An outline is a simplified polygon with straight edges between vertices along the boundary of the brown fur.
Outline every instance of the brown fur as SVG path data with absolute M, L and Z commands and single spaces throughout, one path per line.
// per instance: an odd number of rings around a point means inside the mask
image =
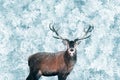
M 30 68 L 30 73 L 27 79 L 28 80 L 38 80 L 40 76 L 53 76 L 58 75 L 58 80 L 66 80 L 66 79 L 68 75 L 71 71 L 72 70 L 74 65 L 76 62 L 76 53 L 73 57 L 69 56 L 69 55 L 67 51 L 61 51 L 57 53 L 48 53 L 44 52 L 33 54 L 33 55 L 29 57 L 28 64 Z M 35 75 L 35 76 L 32 75 L 36 74 Z

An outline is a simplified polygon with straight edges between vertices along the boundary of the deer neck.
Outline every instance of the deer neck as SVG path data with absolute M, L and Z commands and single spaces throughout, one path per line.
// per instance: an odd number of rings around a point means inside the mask
M 70 56 L 67 50 L 66 50 L 64 55 L 64 59 L 66 64 L 73 64 L 73 66 L 76 62 L 77 58 L 77 52 L 76 50 L 73 56 Z

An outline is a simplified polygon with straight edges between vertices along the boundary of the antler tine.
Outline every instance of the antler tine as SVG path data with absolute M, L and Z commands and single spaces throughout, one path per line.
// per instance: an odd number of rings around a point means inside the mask
M 75 41 L 82 40 L 90 37 L 92 35 L 88 35 L 88 36 L 86 35 L 94 29 L 94 27 L 93 26 L 89 26 L 89 27 L 86 32 L 84 28 L 84 31 L 85 33 L 82 38 L 79 38 L 75 39 Z
M 92 35 L 87 36 L 85 36 L 95 28 L 93 26 L 89 26 L 89 27 L 86 32 L 84 29 L 85 34 L 84 34 L 83 38 L 87 38 L 91 36 Z
M 55 29 L 53 25 L 52 24 L 52 29 L 51 26 L 49 26 L 50 30 L 54 32 L 55 32 L 55 33 L 58 37 L 59 35 Z M 51 24 L 50 23 L 50 25 L 51 25 Z
M 93 26 L 89 26 L 89 27 L 86 32 L 84 28 L 85 35 L 86 34 L 92 31 L 94 27 Z
M 57 31 L 59 30 L 56 30 L 52 24 L 49 24 L 49 26 L 50 30 L 56 34 L 58 36 L 52 36 L 57 39 L 61 39 L 64 40 L 64 38 L 63 38 L 59 35 Z M 51 25 L 52 25 L 52 26 L 51 27 Z

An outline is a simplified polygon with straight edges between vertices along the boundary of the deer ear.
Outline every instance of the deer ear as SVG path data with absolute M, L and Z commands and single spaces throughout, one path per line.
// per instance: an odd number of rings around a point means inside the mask
M 68 45 L 68 40 L 62 40 L 62 41 L 64 45 Z
M 82 42 L 79 40 L 74 43 L 77 45 L 78 45 Z

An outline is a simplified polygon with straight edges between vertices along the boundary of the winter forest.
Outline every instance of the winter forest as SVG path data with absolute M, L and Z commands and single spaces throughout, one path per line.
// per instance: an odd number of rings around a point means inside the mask
M 54 52 L 61 51 L 66 49 L 66 48 L 65 44 L 64 46 L 61 40 L 53 38 L 54 34 L 51 30 L 50 32 L 49 25 L 50 23 L 54 23 L 55 28 L 59 29 L 59 34 L 64 37 L 70 40 L 73 40 L 77 38 L 82 36 L 84 33 L 84 29 L 87 29 L 89 25 L 90 25 L 94 26 L 94 30 L 91 33 L 91 37 L 87 39 L 81 41 L 81 42 L 77 48 L 77 61 L 72 71 L 68 77 L 67 80 L 120 80 L 120 0 L 0 0 L 0 80 L 25 80 L 29 73 L 28 61 L 28 57 L 33 54 L 37 52 Z M 58 80 L 57 76 L 49 77 L 42 76 L 40 80 Z

